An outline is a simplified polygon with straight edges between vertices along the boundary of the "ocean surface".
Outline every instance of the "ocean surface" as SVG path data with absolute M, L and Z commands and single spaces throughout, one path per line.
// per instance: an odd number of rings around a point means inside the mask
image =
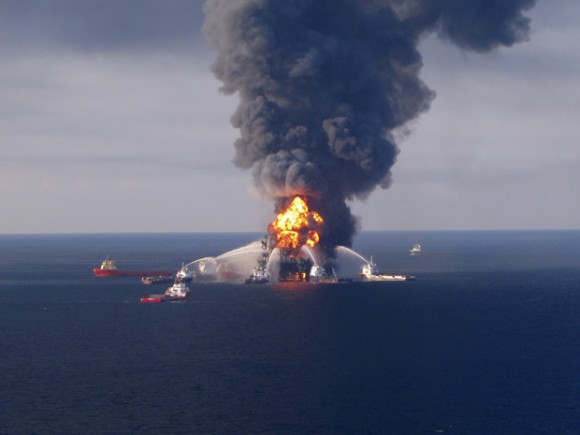
M 310 285 L 253 285 L 214 283 L 191 284 L 191 299 L 179 303 L 140 304 L 139 297 L 164 287 L 142 285 L 138 277 L 96 278 L 91 271 L 109 254 L 122 269 L 165 268 L 176 271 L 180 265 L 205 256 L 214 256 L 258 239 L 261 234 L 116 234 L 94 235 L 0 235 L 0 433 L 5 434 L 536 434 L 580 434 L 580 231 L 490 231 L 482 232 L 363 232 L 356 237 L 354 249 L 365 257 L 372 256 L 383 272 L 415 275 L 415 281 Z M 414 243 L 422 243 L 424 255 L 410 257 L 408 250 Z

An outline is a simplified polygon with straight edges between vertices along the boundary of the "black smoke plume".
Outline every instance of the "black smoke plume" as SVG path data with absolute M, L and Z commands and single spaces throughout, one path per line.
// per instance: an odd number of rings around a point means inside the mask
M 421 38 L 432 32 L 466 50 L 485 52 L 500 46 L 510 46 L 528 38 L 530 20 L 522 13 L 534 6 L 535 0 L 207 0 L 204 7 L 206 15 L 204 31 L 217 56 L 211 70 L 223 84 L 222 90 L 227 94 L 238 93 L 241 102 L 230 120 L 241 133 L 235 144 L 235 164 L 241 168 L 253 168 L 254 182 L 259 192 L 266 198 L 274 200 L 277 208 L 285 204 L 285 199 L 298 193 L 313 198 L 326 223 L 324 243 L 331 248 L 336 245 L 351 245 L 357 223 L 345 201 L 355 199 L 364 199 L 377 187 L 387 188 L 390 183 L 390 170 L 399 151 L 392 132 L 428 109 L 435 94 L 418 78 L 423 62 L 417 46 Z

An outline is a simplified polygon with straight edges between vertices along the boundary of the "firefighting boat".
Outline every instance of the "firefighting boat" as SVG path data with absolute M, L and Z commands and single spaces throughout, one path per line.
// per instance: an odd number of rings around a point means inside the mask
M 406 281 L 414 279 L 414 277 L 409 275 L 397 274 L 392 275 L 390 274 L 384 274 L 380 273 L 377 265 L 373 262 L 372 255 L 371 258 L 367 263 L 362 266 L 362 270 L 359 274 L 363 281 Z

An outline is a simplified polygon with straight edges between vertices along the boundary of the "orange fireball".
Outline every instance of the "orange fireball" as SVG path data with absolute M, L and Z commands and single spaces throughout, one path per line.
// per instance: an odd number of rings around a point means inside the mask
M 315 211 L 310 211 L 305 199 L 299 196 L 295 196 L 285 210 L 280 212 L 270 226 L 270 232 L 276 235 L 276 246 L 287 249 L 297 249 L 303 245 L 314 246 L 319 243 L 320 237 L 318 230 L 321 225 L 324 221 L 320 214 Z

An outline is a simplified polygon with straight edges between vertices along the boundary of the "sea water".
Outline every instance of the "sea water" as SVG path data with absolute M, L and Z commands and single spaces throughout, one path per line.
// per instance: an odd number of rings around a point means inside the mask
M 151 434 L 155 433 L 360 434 L 483 434 L 580 433 L 580 231 L 491 231 L 485 232 L 363 232 L 357 236 L 353 248 L 367 259 L 372 255 L 382 272 L 415 275 L 415 281 L 306 285 L 252 285 L 217 283 L 192 283 L 190 299 L 180 303 L 142 304 L 138 298 L 163 287 L 142 285 L 138 277 L 96 278 L 91 271 L 109 254 L 122 269 L 178 269 L 180 265 L 207 256 L 215 256 L 259 239 L 261 234 L 0 235 L 0 433 Z M 414 243 L 421 243 L 424 254 L 410 257 L 408 250 Z

